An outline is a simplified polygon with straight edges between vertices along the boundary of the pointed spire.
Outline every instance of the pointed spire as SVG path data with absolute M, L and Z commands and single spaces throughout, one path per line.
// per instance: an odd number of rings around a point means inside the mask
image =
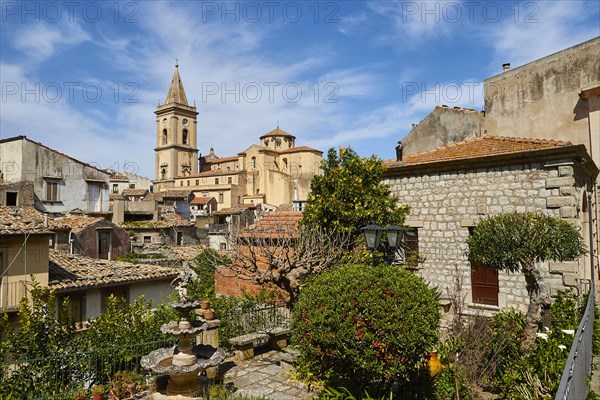
M 179 73 L 178 66 L 178 60 L 176 59 L 175 69 L 170 87 L 164 104 L 177 103 L 181 104 L 188 105 L 187 99 Z

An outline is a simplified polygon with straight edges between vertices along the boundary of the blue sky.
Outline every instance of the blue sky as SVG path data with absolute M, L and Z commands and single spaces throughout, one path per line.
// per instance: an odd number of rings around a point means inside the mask
M 279 126 L 297 137 L 297 145 L 308 145 L 324 151 L 333 146 L 351 146 L 364 156 L 375 154 L 384 159 L 393 158 L 396 143 L 437 104 L 483 109 L 483 80 L 500 72 L 502 63 L 510 62 L 513 68 L 600 35 L 600 1 L 368 1 L 272 1 L 240 2 L 186 1 L 109 1 L 105 2 L 65 1 L 24 2 L 2 0 L 0 12 L 0 77 L 1 85 L 0 134 L 4 138 L 22 134 L 87 162 L 92 162 L 104 168 L 125 169 L 153 178 L 155 134 L 154 111 L 158 102 L 164 102 L 177 57 L 188 100 L 197 103 L 200 153 L 207 154 L 211 145 L 219 156 L 231 156 L 257 142 L 259 136 Z

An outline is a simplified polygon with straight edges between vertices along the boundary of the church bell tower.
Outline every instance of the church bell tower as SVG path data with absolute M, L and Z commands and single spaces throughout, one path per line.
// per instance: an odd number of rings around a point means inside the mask
M 176 64 L 171 84 L 164 104 L 158 106 L 155 112 L 156 118 L 155 178 L 153 182 L 155 192 L 163 191 L 174 186 L 174 178 L 188 176 L 198 172 L 197 125 L 197 117 L 196 106 L 189 106 L 179 72 L 178 64 Z

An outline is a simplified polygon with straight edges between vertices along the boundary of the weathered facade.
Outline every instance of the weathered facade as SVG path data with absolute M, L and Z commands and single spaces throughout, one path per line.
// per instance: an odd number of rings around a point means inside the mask
M 77 254 L 92 258 L 98 258 L 112 260 L 125 255 L 129 253 L 131 248 L 131 240 L 128 232 L 122 228 L 101 217 L 82 216 L 71 216 L 53 219 L 51 220 L 49 225 L 51 230 L 55 233 L 55 247 L 60 249 L 68 253 Z
M 76 255 L 68 255 L 61 252 L 51 251 L 49 257 L 49 288 L 55 290 L 60 300 L 69 297 L 70 301 L 70 309 L 66 310 L 74 321 L 79 322 L 95 317 L 104 312 L 106 305 L 107 299 L 111 294 L 129 303 L 139 299 L 140 295 L 157 305 L 164 301 L 173 290 L 170 283 L 179 274 L 176 269 L 157 265 L 135 264 L 94 259 Z M 59 308 L 63 302 L 59 301 Z
M 160 220 L 126 221 L 119 226 L 134 234 L 133 245 L 150 245 L 163 244 L 171 246 L 176 246 L 193 245 L 198 244 L 198 237 L 196 232 L 196 228 L 193 223 L 182 218 L 178 215 L 173 213 L 162 216 Z
M 108 187 L 110 174 L 91 165 L 77 160 L 23 136 L 18 136 L 11 138 L 0 140 L 0 169 L 5 183 L 13 183 L 27 181 L 32 181 L 35 194 L 40 201 L 39 206 L 41 212 L 56 213 L 63 213 L 78 209 L 85 213 L 102 214 L 109 214 L 109 192 Z
M 48 285 L 48 249 L 51 232 L 47 230 L 44 215 L 39 212 L 32 207 L 10 207 L 0 206 L 0 313 L 19 311 L 18 310 L 20 300 L 27 295 L 27 291 L 33 276 L 40 285 Z
M 418 251 L 423 260 L 415 271 L 434 287 L 439 289 L 443 297 L 448 298 L 454 289 L 457 272 L 462 281 L 467 304 L 466 312 L 512 308 L 523 311 L 528 303 L 525 281 L 521 274 L 500 273 L 495 276 L 482 276 L 467 260 L 467 239 L 481 218 L 512 212 L 537 212 L 565 219 L 577 227 L 586 239 L 589 220 L 587 209 L 587 193 L 593 189 L 592 183 L 599 172 L 583 145 L 572 145 L 567 142 L 533 139 L 522 139 L 484 136 L 426 152 L 414 154 L 388 164 L 384 182 L 389 185 L 401 204 L 408 204 L 412 209 L 404 223 L 418 231 Z M 583 279 L 590 279 L 589 260 L 584 257 L 576 261 L 559 263 L 551 262 L 540 265 L 544 280 L 550 285 L 552 292 L 570 287 L 578 288 Z

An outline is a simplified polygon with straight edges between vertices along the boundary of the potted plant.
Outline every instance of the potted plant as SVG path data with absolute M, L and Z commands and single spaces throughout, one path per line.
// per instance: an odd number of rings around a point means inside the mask
M 213 309 L 205 309 L 203 315 L 206 320 L 212 320 L 215 318 L 215 314 Z
M 200 306 L 202 310 L 208 310 L 210 306 L 210 300 L 207 298 L 205 298 L 201 300 L 201 302 Z
M 94 385 L 91 390 L 93 400 L 102 400 L 104 396 L 105 390 L 104 386 L 102 385 Z

